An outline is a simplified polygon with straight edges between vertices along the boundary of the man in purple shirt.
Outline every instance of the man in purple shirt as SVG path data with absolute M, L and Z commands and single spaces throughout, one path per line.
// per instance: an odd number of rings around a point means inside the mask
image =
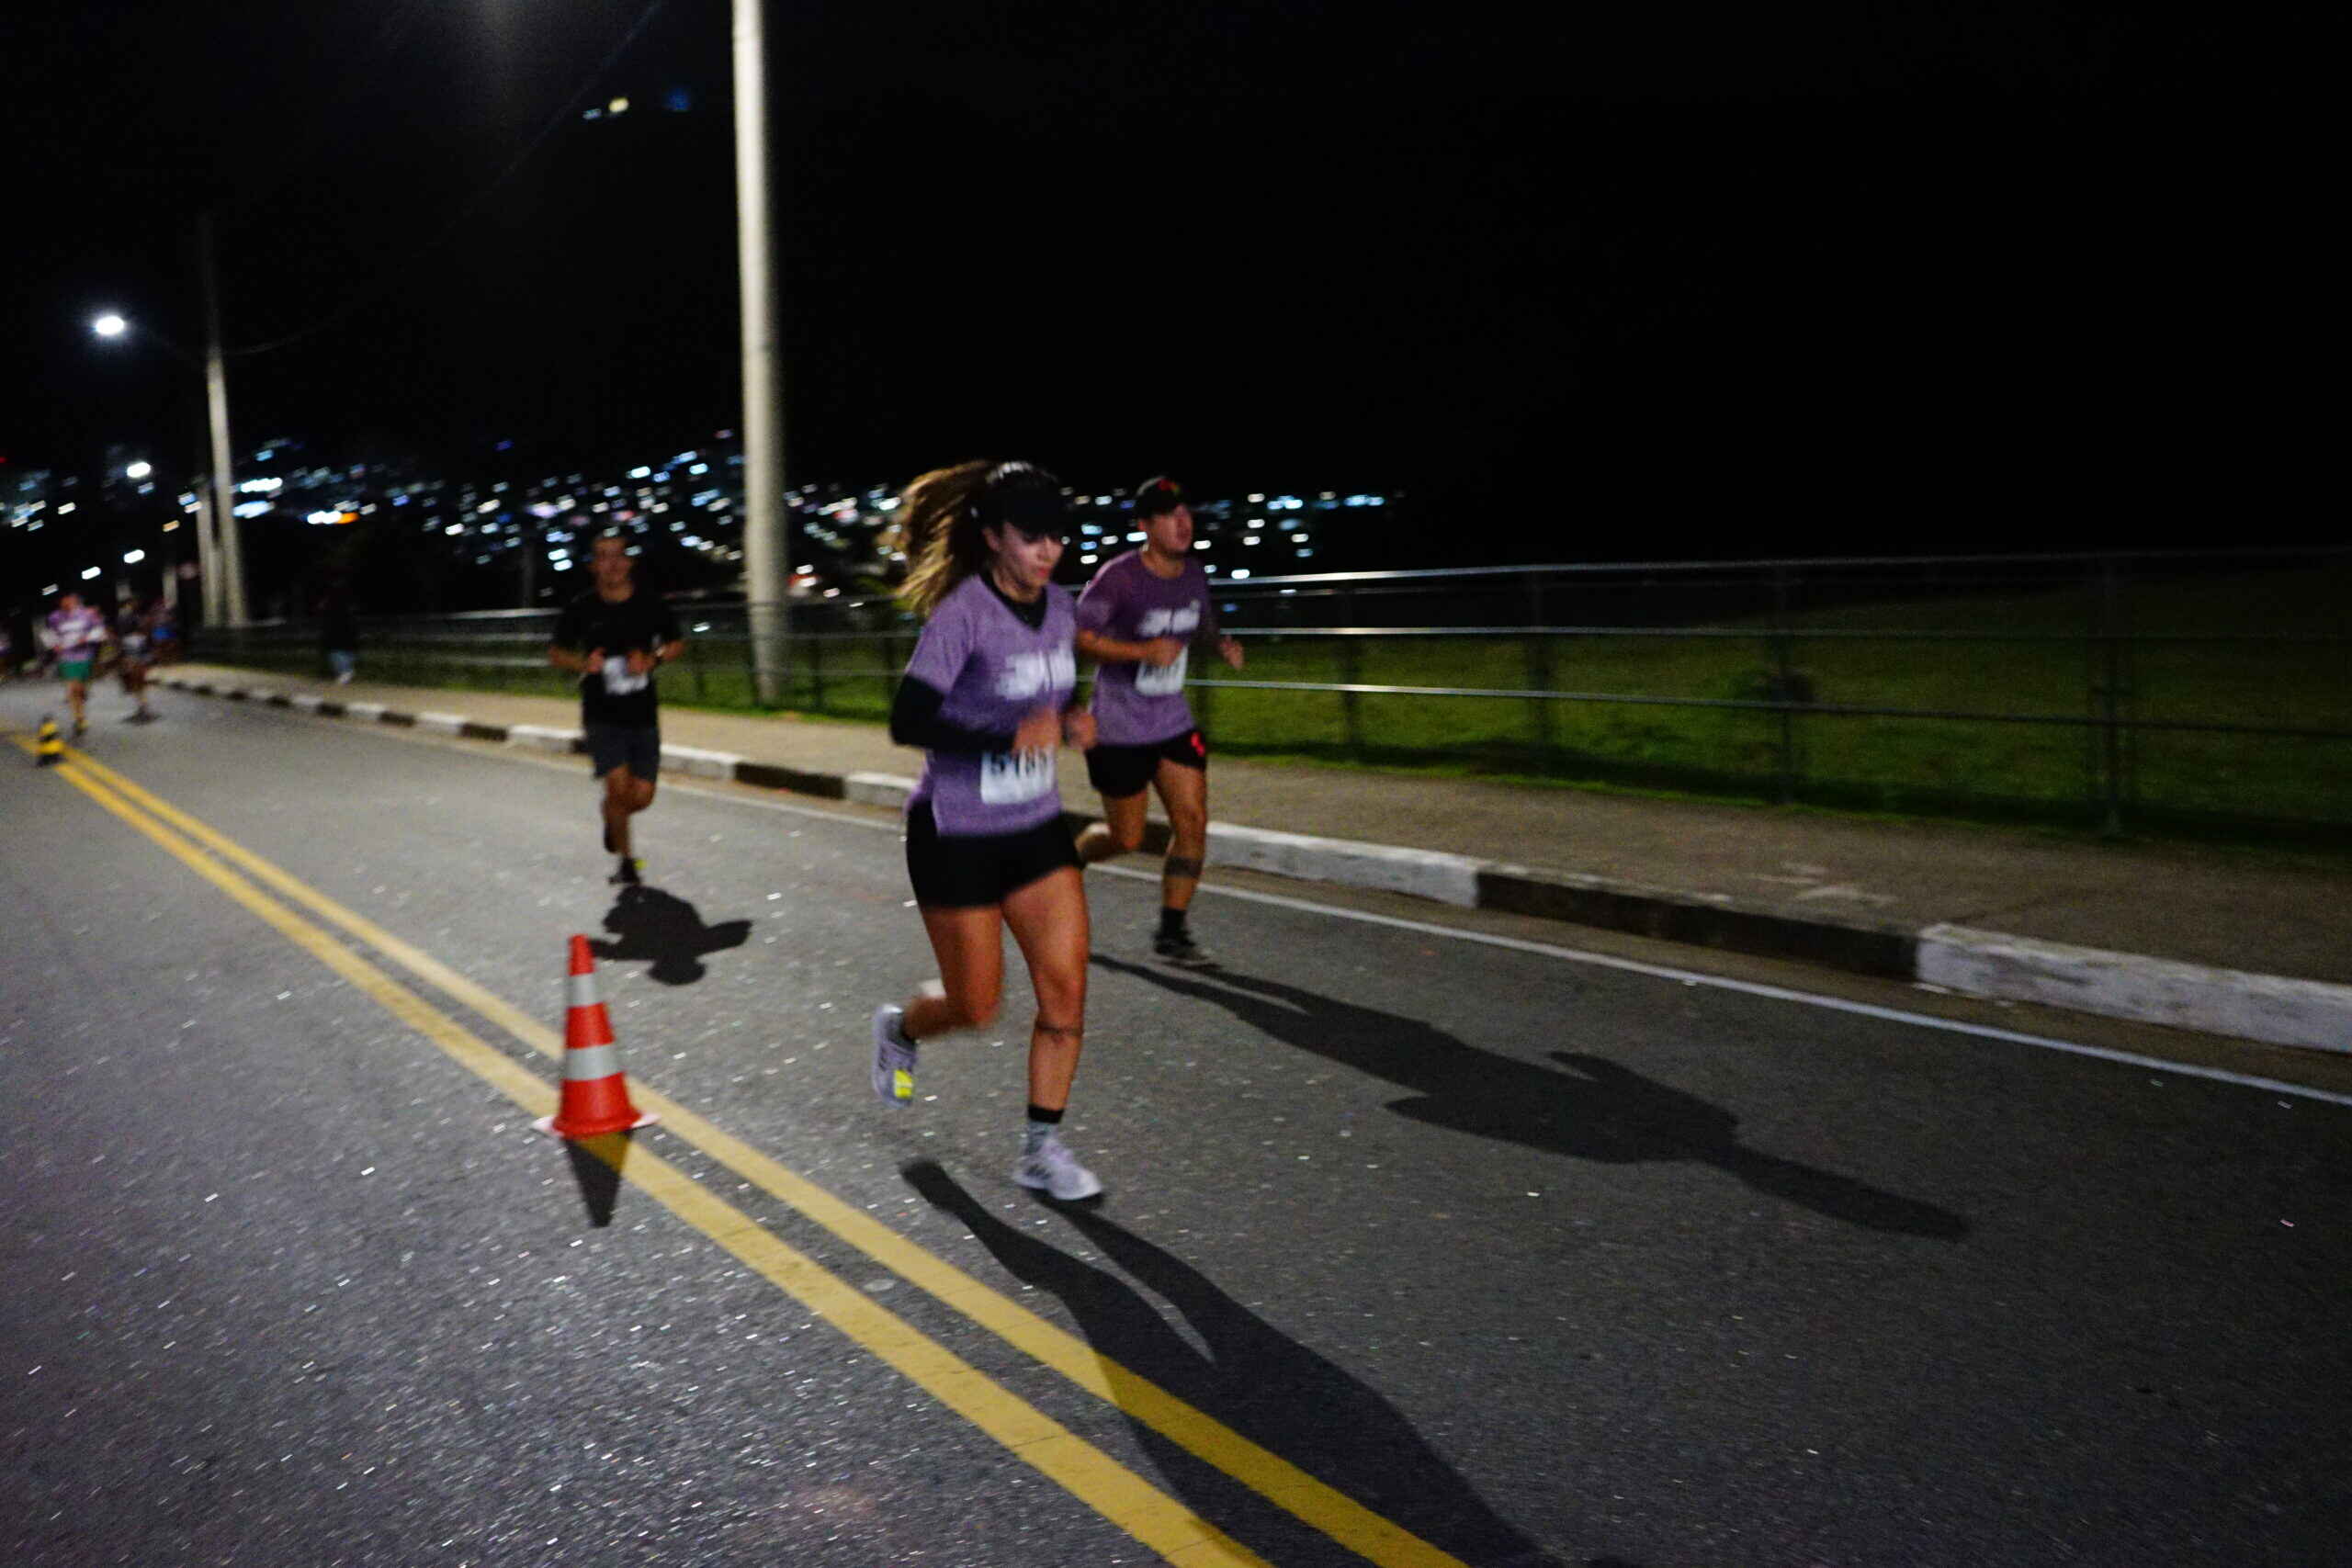
M 1079 600 L 1077 647 L 1097 661 L 1092 699 L 1098 743 L 1086 753 L 1090 779 L 1102 797 L 1105 820 L 1080 834 L 1078 852 L 1089 863 L 1141 847 L 1145 826 L 1148 785 L 1157 790 L 1170 822 L 1170 847 L 1163 869 L 1160 924 L 1153 943 L 1158 956 L 1186 965 L 1209 962 L 1188 931 L 1187 916 L 1205 860 L 1207 824 L 1205 742 L 1182 692 L 1192 646 L 1212 645 L 1231 669 L 1243 668 L 1242 646 L 1220 632 L 1205 571 L 1193 558 L 1193 524 L 1180 486 L 1162 476 L 1138 487 L 1134 513 L 1146 543 L 1103 565 Z

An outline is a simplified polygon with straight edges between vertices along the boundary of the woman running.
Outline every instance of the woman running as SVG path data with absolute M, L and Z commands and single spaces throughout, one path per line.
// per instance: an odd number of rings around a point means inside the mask
M 1092 718 L 1069 706 L 1075 685 L 1075 615 L 1069 593 L 1050 582 L 1070 529 L 1057 479 L 1029 464 L 972 462 L 923 474 L 908 488 L 901 503 L 910 570 L 899 598 L 926 624 L 893 700 L 891 739 L 926 750 L 924 770 L 908 806 L 906 853 L 918 907 L 939 965 L 944 995 L 921 994 L 875 1013 L 872 1087 L 885 1104 L 910 1104 L 920 1043 L 952 1031 L 984 1027 L 996 1017 L 1003 977 L 1002 930 L 1009 927 L 1028 965 L 1037 1001 L 1029 1048 L 1027 1122 L 1014 1180 L 1066 1201 L 1092 1197 L 1102 1188 L 1057 1136 L 1081 1048 L 1090 932 L 1081 872 L 1062 817 L 1055 764 L 1058 744 L 1091 745 Z
M 1091 703 L 1100 738 L 1086 758 L 1091 780 L 1102 797 L 1105 822 L 1087 828 L 1078 840 L 1079 854 L 1090 864 L 1140 847 L 1146 828 L 1147 785 L 1158 791 L 1170 823 L 1170 843 L 1162 872 L 1162 905 L 1153 949 L 1159 958 L 1192 967 L 1211 962 L 1190 935 L 1186 917 L 1203 871 L 1207 841 L 1206 744 L 1182 693 L 1191 644 L 1209 641 L 1230 668 L 1242 669 L 1245 654 L 1237 640 L 1221 634 L 1205 571 L 1193 558 L 1193 525 L 1180 487 L 1163 476 L 1138 486 L 1133 515 L 1146 543 L 1103 565 L 1078 601 L 1078 649 L 1097 662 Z

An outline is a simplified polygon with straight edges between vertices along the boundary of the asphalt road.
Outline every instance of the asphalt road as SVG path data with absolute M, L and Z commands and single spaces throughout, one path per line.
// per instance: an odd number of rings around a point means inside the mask
M 879 815 L 670 786 L 639 829 L 650 886 L 608 886 L 584 764 L 163 694 L 161 723 L 130 728 L 107 694 L 84 763 L 49 770 L 0 750 L 0 1551 L 14 1563 L 1080 1568 L 1142 1562 L 1498 1567 L 2340 1562 L 2352 1514 L 2352 1355 L 2342 1329 L 2352 1111 L 2342 1104 L 2032 1048 L 1741 987 L 1691 956 L 1684 975 L 1589 963 L 1564 927 L 1530 947 L 1294 900 L 1204 892 L 1194 924 L 1227 968 L 1178 974 L 1149 961 L 1150 882 L 1097 874 L 1089 1042 L 1068 1136 L 1110 1186 L 1100 1204 L 1061 1210 L 1012 1186 L 1028 1006 L 1015 984 L 998 1030 L 927 1050 L 912 1110 L 876 1106 L 864 1084 L 867 1015 L 931 972 L 890 824 Z M 566 937 L 589 932 L 631 1087 L 666 1118 L 600 1160 L 530 1130 L 555 1076 Z M 0 686 L 0 724 L 26 733 L 51 690 Z

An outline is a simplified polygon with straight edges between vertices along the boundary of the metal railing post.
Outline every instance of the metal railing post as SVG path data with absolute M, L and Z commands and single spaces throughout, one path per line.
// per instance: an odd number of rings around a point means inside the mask
M 2099 803 L 2103 813 L 2102 836 L 2119 838 L 2124 831 L 2125 762 L 2121 708 L 2126 696 L 2117 564 L 2111 557 L 2101 559 L 2095 604 L 2098 642 L 2098 669 L 2100 676 L 2095 688 L 2100 766 L 2098 770 Z
M 1794 803 L 1797 771 L 1794 717 L 1791 705 L 1795 694 L 1790 610 L 1789 578 L 1787 569 L 1776 566 L 1772 572 L 1774 628 L 1771 640 L 1776 673 L 1773 694 L 1776 701 L 1779 733 L 1779 773 L 1778 799 L 1782 806 Z
M 1544 633 L 1544 585 L 1541 577 L 1532 575 L 1528 581 L 1528 614 L 1527 675 L 1530 691 L 1545 692 L 1553 691 L 1553 665 L 1550 640 Z M 1530 699 L 1531 728 L 1539 768 L 1547 770 L 1556 745 L 1553 703 L 1546 697 Z
M 825 711 L 822 660 L 825 640 L 821 634 L 812 634 L 808 638 L 808 649 L 806 663 L 811 687 L 810 710 L 820 713 Z

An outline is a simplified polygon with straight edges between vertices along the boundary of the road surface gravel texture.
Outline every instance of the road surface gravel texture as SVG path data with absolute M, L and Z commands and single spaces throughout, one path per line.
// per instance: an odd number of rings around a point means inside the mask
M 1088 1047 L 1066 1134 L 1110 1188 L 1099 1204 L 1057 1208 L 1012 1185 L 1029 1007 L 1016 960 L 997 1026 L 925 1049 L 912 1108 L 879 1107 L 865 1086 L 867 1015 L 933 972 L 888 816 L 671 783 L 639 827 L 647 886 L 608 886 L 585 762 L 182 696 L 143 728 L 100 710 L 85 766 L 0 751 L 0 1555 L 21 1563 L 1080 1568 L 1155 1562 L 1498 1568 L 2330 1562 L 2351 1528 L 2352 1354 L 2336 1321 L 2352 1260 L 2346 1104 L 1968 1036 L 1899 1010 L 1873 1015 L 1742 988 L 1661 946 L 1648 970 L 1589 961 L 1567 927 L 1513 946 L 1297 897 L 1268 902 L 1213 878 L 1193 922 L 1224 967 L 1177 972 L 1151 960 L 1152 881 L 1095 873 Z M 566 938 L 587 932 L 631 1087 L 684 1109 L 619 1151 L 624 1175 L 535 1132 L 500 1074 L 554 1082 L 554 1061 L 501 1021 L 500 1001 L 560 1032 Z M 28 736 L 45 693 L 0 687 L 0 726 Z M 820 1196 L 750 1178 L 712 1125 Z M 995 1303 L 1025 1309 L 1080 1353 L 1046 1354 Z M 279 885 L 191 831 L 191 821 L 283 871 Z M 477 990 L 429 985 L 402 953 L 447 964 Z M 957 1371 L 910 1376 L 905 1343 Z M 877 1254 L 859 1224 L 912 1247 Z

